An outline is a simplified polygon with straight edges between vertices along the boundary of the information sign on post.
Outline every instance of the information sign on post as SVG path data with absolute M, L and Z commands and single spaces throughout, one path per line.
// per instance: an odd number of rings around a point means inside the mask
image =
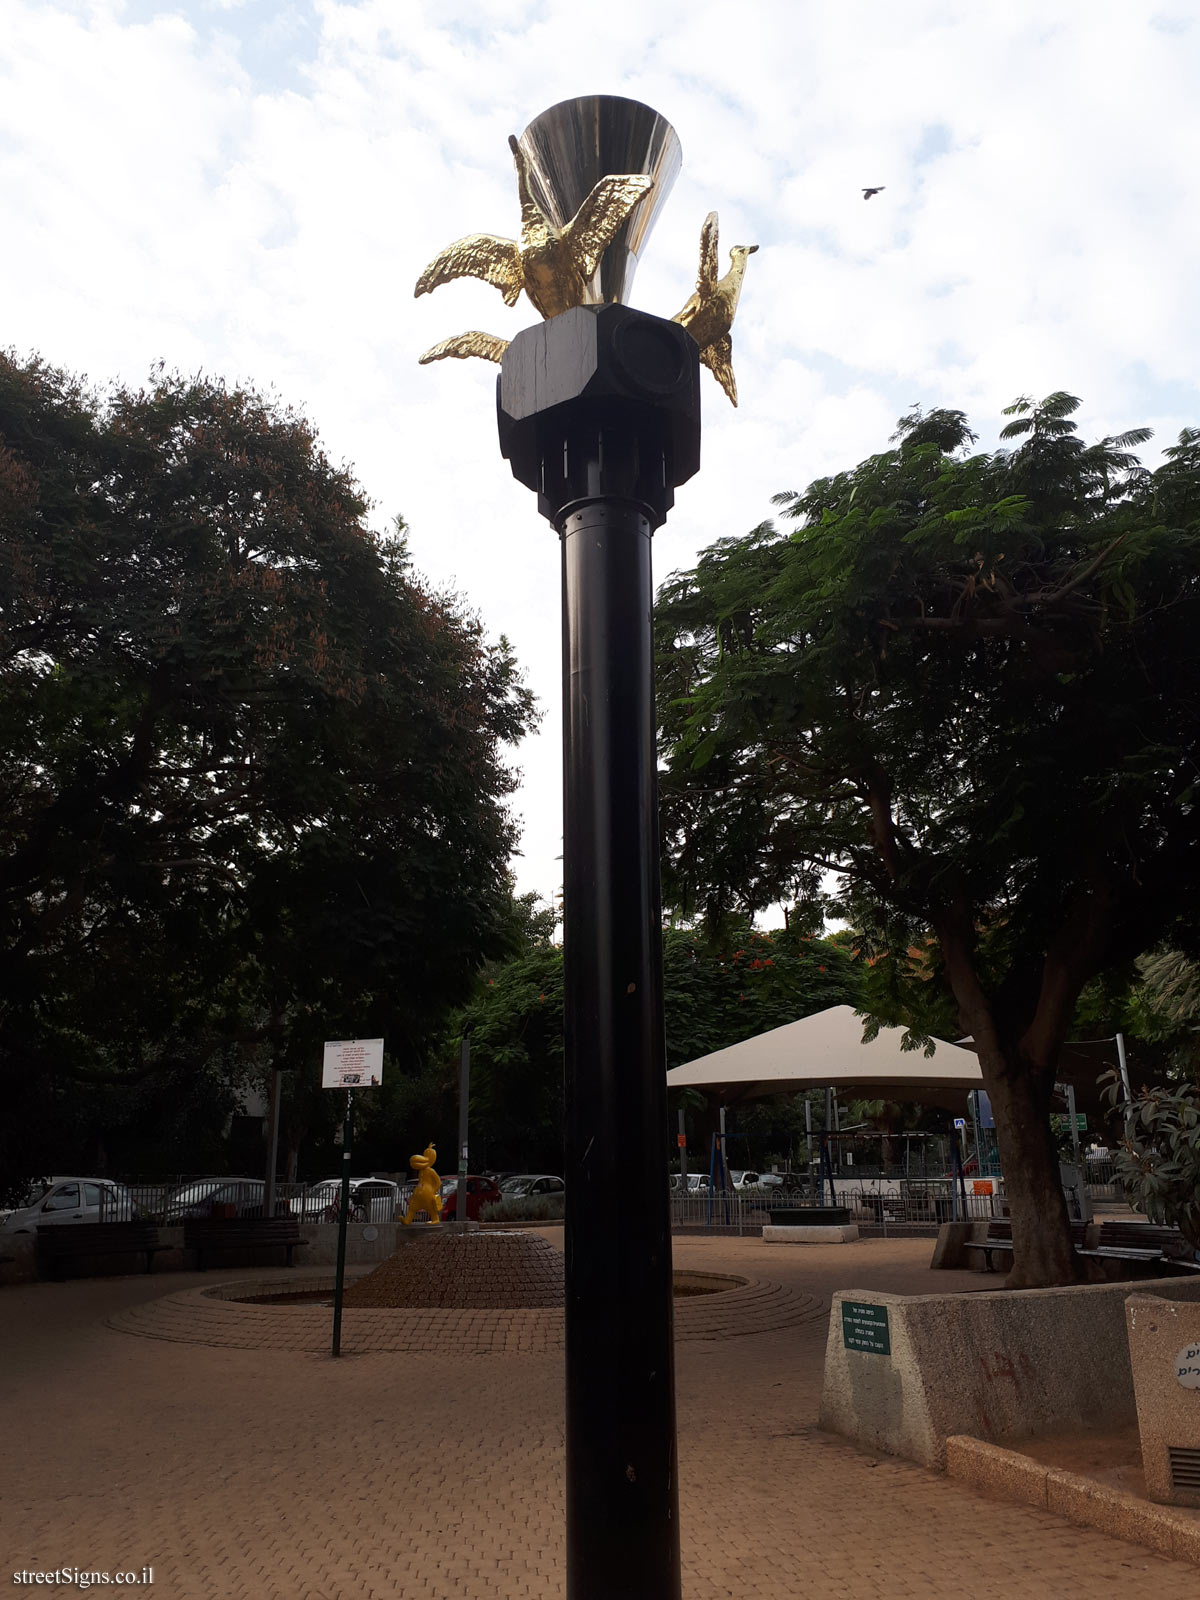
M 324 1042 L 321 1085 L 328 1089 L 343 1090 L 347 1097 L 342 1141 L 342 1169 L 338 1211 L 338 1233 L 333 1310 L 332 1356 L 340 1357 L 340 1340 L 352 1155 L 352 1127 L 353 1093 L 355 1089 L 379 1086 L 382 1080 L 384 1039 L 355 1040 Z
M 382 1079 L 384 1039 L 328 1041 L 324 1044 L 322 1087 L 334 1089 L 352 1089 L 378 1086 Z

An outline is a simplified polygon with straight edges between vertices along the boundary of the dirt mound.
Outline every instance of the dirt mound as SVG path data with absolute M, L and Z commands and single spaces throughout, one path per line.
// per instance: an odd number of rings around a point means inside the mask
M 430 1227 L 413 1236 L 403 1236 L 396 1252 L 367 1276 L 346 1287 L 343 1304 L 348 1308 L 519 1308 L 562 1307 L 564 1302 L 563 1254 L 549 1242 L 533 1234 L 495 1231 L 465 1234 Z

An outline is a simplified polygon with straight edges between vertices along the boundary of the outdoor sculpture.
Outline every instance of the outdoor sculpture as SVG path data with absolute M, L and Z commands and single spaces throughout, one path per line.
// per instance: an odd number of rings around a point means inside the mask
M 562 102 L 537 116 L 513 144 L 521 190 L 522 242 L 474 238 L 444 250 L 417 282 L 418 295 L 453 277 L 471 274 L 500 285 L 510 306 L 523 288 L 544 319 L 505 340 L 475 330 L 441 341 L 421 359 L 478 356 L 500 362 L 496 401 L 500 451 L 557 533 L 563 596 L 564 1000 L 565 1499 L 567 1600 L 680 1600 L 680 1572 L 670 1222 L 664 1148 L 667 1113 L 661 953 L 653 664 L 651 539 L 674 503 L 674 492 L 700 469 L 700 361 L 734 399 L 730 331 L 750 247 L 737 247 L 727 277 L 717 279 L 717 215 L 704 222 L 698 288 L 673 322 L 628 305 L 633 272 L 682 159 L 675 130 L 653 109 L 622 97 L 594 95 Z M 615 1229 L 607 1199 L 615 1193 L 633 1196 Z
M 428 364 L 439 359 L 479 357 L 500 364 L 508 345 L 507 340 L 476 330 L 451 337 L 438 343 L 419 357 L 419 364 Z
M 517 170 L 522 224 L 520 242 L 489 235 L 472 235 L 455 242 L 436 257 L 420 276 L 413 295 L 430 292 L 442 283 L 463 275 L 481 278 L 501 288 L 507 306 L 515 305 L 522 289 L 545 319 L 581 305 L 603 253 L 632 209 L 653 186 L 653 178 L 639 174 L 607 176 L 596 183 L 574 216 L 561 229 L 554 225 L 532 194 L 528 159 L 514 135 L 509 140 Z
M 422 1154 L 412 1155 L 409 1165 L 418 1172 L 418 1180 L 403 1220 L 405 1225 L 411 1225 L 418 1214 L 424 1213 L 432 1224 L 440 1224 L 441 1200 L 440 1195 L 441 1179 L 433 1167 L 437 1152 L 431 1143 Z
M 731 263 L 728 273 L 718 280 L 718 215 L 715 211 L 708 214 L 701 232 L 699 270 L 697 288 L 683 308 L 672 320 L 687 328 L 700 347 L 700 360 L 713 373 L 735 407 L 737 403 L 736 384 L 732 368 L 731 328 L 736 311 L 748 257 L 758 246 L 734 246 L 730 251 Z
M 557 229 L 532 194 L 530 160 L 515 137 L 509 137 L 517 169 L 522 213 L 521 243 L 489 235 L 468 235 L 441 252 L 419 277 L 414 293 L 416 298 L 457 277 L 476 276 L 501 288 L 507 306 L 515 305 L 522 289 L 546 320 L 587 302 L 590 283 L 609 244 L 630 215 L 655 185 L 652 177 L 635 174 L 603 177 L 594 187 L 567 225 Z M 748 258 L 759 246 L 733 246 L 729 271 L 718 279 L 718 213 L 710 211 L 701 230 L 699 275 L 695 292 L 672 320 L 686 328 L 699 346 L 701 358 L 736 407 L 737 393 L 732 364 L 731 331 Z M 449 358 L 477 357 L 501 364 L 509 341 L 474 329 L 439 342 L 419 357 L 420 365 Z

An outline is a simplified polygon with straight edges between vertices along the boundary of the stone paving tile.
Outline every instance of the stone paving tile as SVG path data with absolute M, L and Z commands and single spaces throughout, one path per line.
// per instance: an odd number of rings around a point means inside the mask
M 185 1343 L 187 1305 L 174 1338 L 130 1336 L 108 1322 L 210 1283 L 212 1274 L 29 1285 L 0 1291 L 0 1570 L 154 1566 L 154 1594 L 176 1600 L 558 1600 L 562 1593 L 562 1355 L 548 1350 L 461 1359 L 466 1324 L 434 1312 L 427 1331 L 428 1354 L 364 1353 L 336 1362 L 316 1351 Z M 826 1317 L 745 1335 L 680 1342 L 677 1358 L 684 1593 L 688 1600 L 775 1600 L 880 1597 L 884 1600 L 1093 1600 L 1153 1593 L 1155 1600 L 1195 1600 L 1196 1570 L 1024 1507 L 995 1504 L 907 1462 L 867 1456 L 815 1428 Z M 769 1247 L 754 1239 L 678 1239 L 675 1264 L 775 1284 L 826 1309 L 835 1288 L 871 1287 L 913 1293 L 980 1287 L 972 1273 L 927 1274 L 929 1241 L 868 1241 L 848 1246 Z M 46 1584 L 39 1593 L 78 1593 Z

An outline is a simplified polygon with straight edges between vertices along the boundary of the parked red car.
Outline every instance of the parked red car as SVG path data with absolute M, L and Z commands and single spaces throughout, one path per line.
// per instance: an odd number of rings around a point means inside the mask
M 493 1179 L 469 1175 L 467 1179 L 467 1191 L 466 1214 L 469 1221 L 479 1221 L 481 1207 L 503 1199 L 500 1189 Z M 457 1204 L 458 1178 L 443 1179 L 441 1190 L 442 1207 L 441 1212 L 442 1221 L 458 1221 Z

